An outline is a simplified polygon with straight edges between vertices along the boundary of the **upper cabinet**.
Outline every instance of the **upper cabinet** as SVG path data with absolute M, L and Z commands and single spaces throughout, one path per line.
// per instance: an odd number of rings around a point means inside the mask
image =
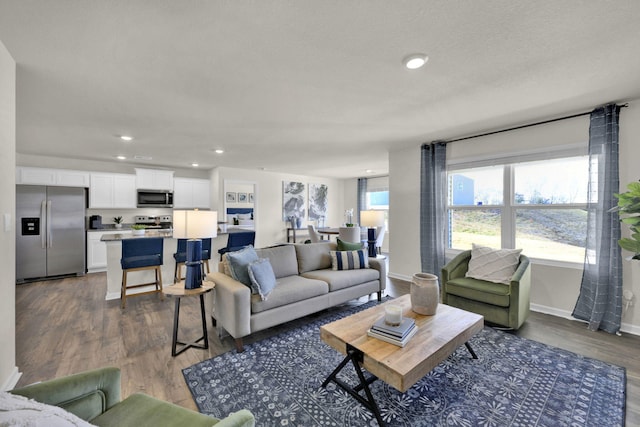
M 174 208 L 193 208 L 210 209 L 210 181 L 206 179 L 186 178 L 174 178 Z
M 174 187 L 174 177 L 173 179 L 174 172 L 167 170 L 160 170 L 136 168 L 136 188 L 146 190 L 172 190 Z
M 104 173 L 91 173 L 91 181 L 89 195 L 89 208 L 136 208 L 136 175 Z
M 29 167 L 16 167 L 16 184 L 37 185 L 63 186 L 74 187 L 90 187 L 90 173 L 86 171 Z

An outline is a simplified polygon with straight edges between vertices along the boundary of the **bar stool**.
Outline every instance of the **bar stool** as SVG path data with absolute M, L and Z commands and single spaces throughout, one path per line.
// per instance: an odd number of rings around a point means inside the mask
M 162 286 L 161 267 L 163 264 L 163 238 L 136 238 L 122 240 L 122 253 L 121 264 L 123 272 L 122 277 L 121 300 L 121 306 L 123 310 L 126 306 L 127 289 L 139 288 L 144 286 L 155 285 L 156 290 L 136 293 L 129 296 L 136 296 L 154 293 L 160 293 L 161 299 L 165 300 L 162 291 Z M 127 283 L 127 273 L 140 270 L 155 270 L 155 281 L 147 283 L 129 286 Z
M 181 267 L 186 263 L 186 251 L 187 239 L 178 239 L 176 253 L 172 254 L 175 260 L 174 279 L 174 284 L 184 279 L 181 276 Z M 202 269 L 203 277 L 210 272 L 209 260 L 211 259 L 211 252 L 212 238 L 206 238 L 202 240 L 202 254 L 201 258 L 202 262 Z M 205 265 L 206 267 L 206 274 L 205 271 Z
M 222 260 L 222 257 L 225 253 L 239 250 L 248 245 L 255 245 L 255 231 L 243 231 L 241 232 L 230 232 L 228 235 L 227 247 L 223 248 L 218 251 L 220 255 L 220 260 Z

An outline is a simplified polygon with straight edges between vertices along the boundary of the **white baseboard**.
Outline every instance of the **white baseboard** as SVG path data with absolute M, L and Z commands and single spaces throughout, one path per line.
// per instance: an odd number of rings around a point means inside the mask
M 413 277 L 400 274 L 389 272 L 388 271 L 387 277 L 394 279 L 402 280 L 404 281 L 411 282 L 412 280 L 412 278 Z
M 530 307 L 531 311 L 547 314 L 571 320 L 583 322 L 582 320 L 574 318 L 569 311 L 547 306 L 536 304 L 531 304 Z M 620 331 L 629 334 L 640 336 L 640 326 L 639 326 L 622 322 Z M 388 277 L 395 279 L 411 282 L 412 277 L 400 274 L 388 272 Z
M 533 311 L 551 315 L 581 322 L 588 323 L 582 320 L 574 318 L 569 311 L 557 309 L 552 307 L 544 306 L 536 304 L 531 304 L 530 307 L 531 311 Z M 638 326 L 622 322 L 621 326 L 620 331 L 626 333 L 640 336 L 640 326 Z
M 15 386 L 20 378 L 22 374 L 23 373 L 20 373 L 17 367 L 14 367 L 11 373 L 7 379 L 4 383 L 0 388 L 0 391 L 6 391 L 11 390 L 16 387 Z
M 109 301 L 108 300 L 120 299 L 120 292 L 107 292 L 105 299 L 105 300 Z

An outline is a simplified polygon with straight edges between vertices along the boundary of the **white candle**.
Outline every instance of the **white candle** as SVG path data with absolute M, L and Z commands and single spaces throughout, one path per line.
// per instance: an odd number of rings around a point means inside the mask
M 392 326 L 399 326 L 402 321 L 402 307 L 397 305 L 389 305 L 385 307 L 385 323 L 386 323 Z

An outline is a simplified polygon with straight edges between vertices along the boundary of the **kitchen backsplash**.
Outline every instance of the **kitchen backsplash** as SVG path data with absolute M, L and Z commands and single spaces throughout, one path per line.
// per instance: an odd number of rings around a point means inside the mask
M 137 209 L 86 209 L 86 216 L 88 217 L 92 215 L 98 215 L 102 216 L 102 224 L 114 224 L 113 218 L 117 216 L 122 216 L 124 224 L 130 224 L 135 223 L 135 217 L 143 215 L 148 216 L 173 215 L 173 209 L 167 208 L 139 208 Z

